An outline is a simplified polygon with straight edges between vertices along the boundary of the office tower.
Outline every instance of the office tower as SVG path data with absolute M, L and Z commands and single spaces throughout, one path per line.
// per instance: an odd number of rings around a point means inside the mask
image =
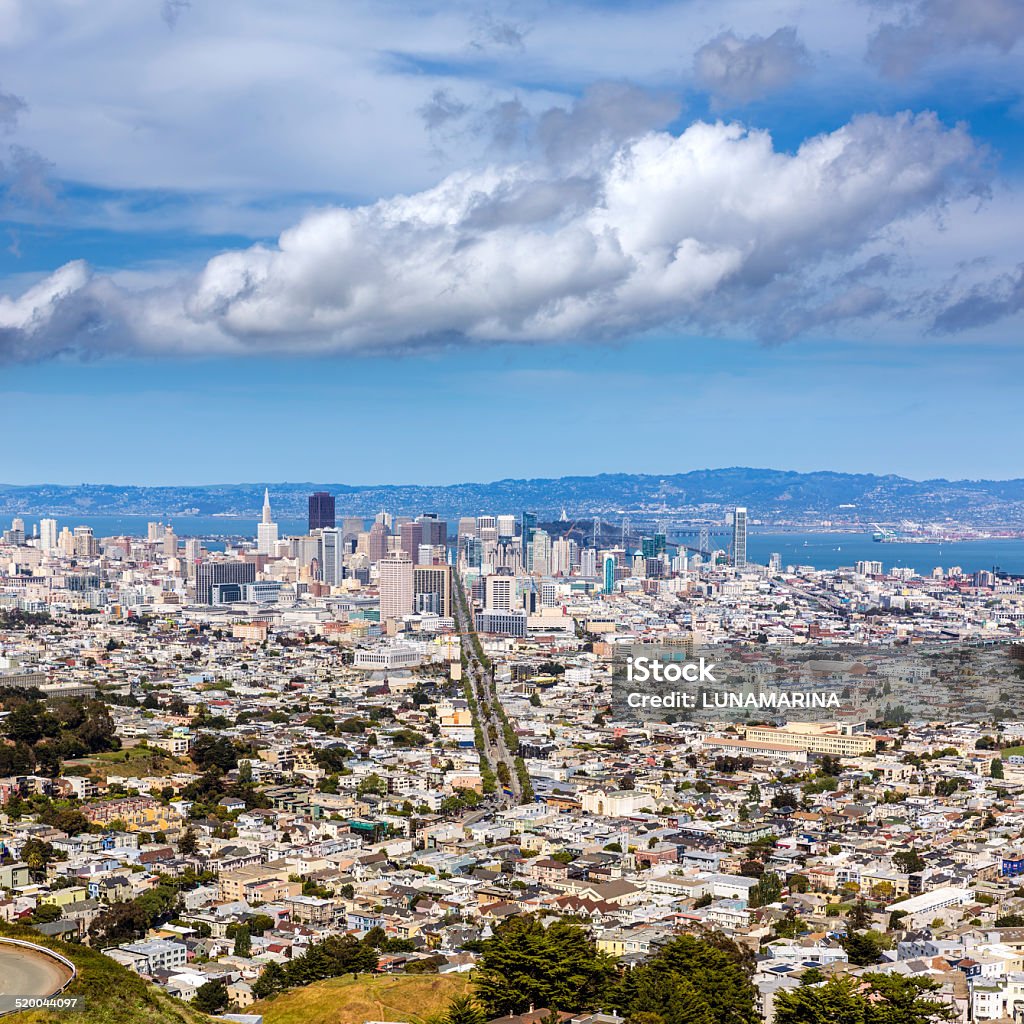
M 421 527 L 422 543 L 434 546 L 447 546 L 447 521 L 439 518 L 436 513 L 423 513 L 414 521 Z
M 321 529 L 320 542 L 320 554 L 321 578 L 324 583 L 333 586 L 340 584 L 343 577 L 343 551 L 342 534 L 339 529 L 332 527 L 326 527 Z
M 549 579 L 543 579 L 539 582 L 538 589 L 539 603 L 541 607 L 554 607 L 557 603 L 557 587 L 554 581 Z
M 412 613 L 414 605 L 414 568 L 412 560 L 402 551 L 396 551 L 380 559 L 378 564 L 380 604 L 380 619 L 383 623 Z
M 597 551 L 593 548 L 586 548 L 581 552 L 580 561 L 580 575 L 587 577 L 595 577 L 597 574 Z
M 147 542 L 153 544 L 162 543 L 165 532 L 165 525 L 161 522 L 149 522 L 147 525 Z
M 479 537 L 484 529 L 496 530 L 496 517 L 483 515 L 476 518 L 476 532 Z
M 370 528 L 368 541 L 368 554 L 371 565 L 379 562 L 388 554 L 388 537 L 386 525 L 378 518 Z
M 269 490 L 265 488 L 265 494 L 262 512 L 262 517 L 257 532 L 257 553 L 271 555 L 275 553 L 275 548 L 278 538 L 278 529 L 277 524 L 273 522 L 269 497 Z
M 254 582 L 256 577 L 256 566 L 253 562 L 230 561 L 203 561 L 196 568 L 196 601 L 200 604 L 211 604 L 214 587 L 226 585 L 236 585 L 240 591 L 245 584 Z
M 432 611 L 444 617 L 450 617 L 452 613 L 451 600 L 451 566 L 418 565 L 414 568 L 413 577 L 414 605 L 418 611 Z
M 603 562 L 603 589 L 605 593 L 613 593 L 615 589 L 616 577 L 616 557 L 610 553 L 605 555 Z
M 401 524 L 399 528 L 400 548 L 411 560 L 417 561 L 420 547 L 425 541 L 423 527 L 419 522 L 408 521 Z
M 516 577 L 509 575 L 487 575 L 485 582 L 484 607 L 490 610 L 510 611 L 518 605 L 518 586 Z
M 86 526 L 78 526 L 73 529 L 73 553 L 75 557 L 94 557 L 98 552 L 98 545 L 94 537 L 93 528 Z
M 320 529 L 336 527 L 335 510 L 335 499 L 333 495 L 323 491 L 317 491 L 308 497 L 308 528 L 309 532 Z
M 162 539 L 162 546 L 163 554 L 168 557 L 176 557 L 178 546 L 178 539 L 171 526 L 167 526 L 165 533 Z
M 464 536 L 462 543 L 462 548 L 466 566 L 470 568 L 481 568 L 483 557 L 483 544 L 481 540 L 474 536 Z
M 534 529 L 531 540 L 528 545 L 530 571 L 537 575 L 545 576 L 550 574 L 551 542 L 550 534 L 541 529 Z
M 443 549 L 439 549 L 427 544 L 420 544 L 417 551 L 413 556 L 414 560 L 417 565 L 429 566 L 434 564 L 439 560 L 434 553 L 441 550 L 443 554 Z
M 745 568 L 747 563 L 747 509 L 743 507 L 736 507 L 733 516 L 733 563 L 736 568 Z
M 363 519 L 359 517 L 345 517 L 342 522 L 343 541 L 348 542 L 354 541 L 365 529 L 365 524 Z
M 61 555 L 69 558 L 74 556 L 75 552 L 75 540 L 74 535 L 68 527 L 63 527 L 58 540 L 58 545 Z
M 777 573 L 781 571 L 782 564 L 781 559 L 781 553 L 774 552 L 770 554 L 769 563 L 769 570 L 773 573 Z
M 514 515 L 504 514 L 496 516 L 496 524 L 498 532 L 500 538 L 510 538 L 516 535 L 516 518 Z
M 461 517 L 458 522 L 457 535 L 460 540 L 466 536 L 475 536 L 477 528 L 476 519 L 473 517 Z
M 40 520 L 40 547 L 44 553 L 51 554 L 56 551 L 58 540 L 57 523 L 56 519 L 46 518 Z
M 538 518 L 536 513 L 528 512 L 524 511 L 521 516 L 522 529 L 521 530 L 524 548 L 533 538 L 533 534 L 536 527 Z

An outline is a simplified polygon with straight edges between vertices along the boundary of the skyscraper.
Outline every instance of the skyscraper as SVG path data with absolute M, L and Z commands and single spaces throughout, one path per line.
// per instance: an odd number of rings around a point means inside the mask
M 343 554 L 342 535 L 339 529 L 332 527 L 324 527 L 321 532 L 321 569 L 323 582 L 333 586 L 339 584 L 343 577 Z
M 57 520 L 49 518 L 45 518 L 40 520 L 40 546 L 44 553 L 53 553 L 57 548 L 57 540 L 58 536 L 57 527 Z
M 387 529 L 384 523 L 379 519 L 374 522 L 369 532 L 368 545 L 368 553 L 371 564 L 381 561 L 387 553 L 388 547 L 388 536 Z
M 432 611 L 442 616 L 451 617 L 451 566 L 437 566 L 419 565 L 414 568 L 414 603 L 417 611 Z
M 414 606 L 414 568 L 412 560 L 402 551 L 396 551 L 381 559 L 378 564 L 379 576 L 380 610 L 380 619 L 383 623 L 412 613 Z
M 733 516 L 733 563 L 736 568 L 744 568 L 747 563 L 747 509 L 743 507 L 736 507 Z
M 616 560 L 615 556 L 611 554 L 607 554 L 604 558 L 603 563 L 603 589 L 605 593 L 613 593 L 615 589 L 616 577 Z
M 262 511 L 262 518 L 257 531 L 257 549 L 258 553 L 270 555 L 274 553 L 274 549 L 278 539 L 278 525 L 273 522 L 269 497 L 269 490 L 265 488 L 265 496 Z
M 332 528 L 336 527 L 335 508 L 335 499 L 333 495 L 323 491 L 317 491 L 308 497 L 308 528 L 310 532 L 317 529 Z

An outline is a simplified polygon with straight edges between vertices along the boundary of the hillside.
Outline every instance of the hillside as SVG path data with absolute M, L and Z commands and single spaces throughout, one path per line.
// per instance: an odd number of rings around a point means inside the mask
M 3 1018 L 5 1024 L 146 1024 L 212 1024 L 213 1019 L 168 996 L 133 973 L 96 951 L 84 946 L 48 939 L 31 929 L 0 923 L 0 935 L 25 940 L 61 953 L 76 965 L 78 976 L 68 989 L 66 994 L 84 996 L 85 1012 L 54 1011 L 50 1012 L 32 1011 L 12 1014 Z
M 366 1021 L 407 1021 L 420 1024 L 444 1011 L 450 999 L 469 992 L 470 982 L 468 974 L 446 975 L 373 976 L 361 975 L 355 978 L 348 976 L 315 983 L 255 1004 L 245 1012 L 264 1014 L 265 1024 L 362 1024 Z
M 736 467 L 660 475 L 623 473 L 436 485 L 395 484 L 357 485 L 334 483 L 245 483 L 193 486 L 140 487 L 104 484 L 14 486 L 0 483 L 0 514 L 49 514 L 54 516 L 139 514 L 179 517 L 184 509 L 196 509 L 196 514 L 257 516 L 266 485 L 278 517 L 304 517 L 308 493 L 322 488 L 336 495 L 337 515 L 373 515 L 382 508 L 396 514 L 414 514 L 427 510 L 451 517 L 498 510 L 532 510 L 543 516 L 557 516 L 563 507 L 571 515 L 667 512 L 716 519 L 720 511 L 737 504 L 749 505 L 759 518 L 794 520 L 808 517 L 860 522 L 951 518 L 974 523 L 1024 523 L 1024 480 L 913 480 L 893 475 L 808 472 Z

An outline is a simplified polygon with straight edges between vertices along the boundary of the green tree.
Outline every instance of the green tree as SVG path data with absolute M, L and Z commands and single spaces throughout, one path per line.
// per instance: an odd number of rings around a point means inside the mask
M 652 1022 L 655 1017 L 666 1024 L 715 1024 L 715 1018 L 706 998 L 702 996 L 686 978 L 674 972 L 663 971 L 644 966 L 631 972 L 630 983 L 629 1018 L 635 1022 L 639 1016 Z
M 867 973 L 860 978 L 847 977 L 835 978 L 819 985 L 807 986 L 779 993 L 775 1001 L 775 1024 L 927 1024 L 952 1021 L 957 1014 L 950 1005 L 934 997 L 940 986 L 930 978 Z
M 198 846 L 198 841 L 195 831 L 190 827 L 186 829 L 179 841 L 179 850 L 182 855 L 191 856 L 197 852 Z
M 251 952 L 251 935 L 248 927 L 243 925 L 236 930 L 234 940 L 233 954 L 238 957 L 248 957 Z
M 924 860 L 916 848 L 911 847 L 910 849 L 898 852 L 892 858 L 893 863 L 904 873 L 914 873 L 922 871 L 926 865 Z
M 859 932 L 853 931 L 839 941 L 846 951 L 851 963 L 860 966 L 867 966 L 877 963 L 882 949 L 882 944 L 877 934 L 869 931 Z
M 997 757 L 991 762 L 990 777 L 994 779 L 1004 779 L 1004 774 L 1003 761 Z
M 533 916 L 513 917 L 497 927 L 493 936 L 482 944 L 475 984 L 477 998 L 489 1018 L 525 1012 L 531 1005 L 565 1011 L 576 1012 L 596 1007 L 607 993 L 614 969 L 611 959 L 598 951 L 583 928 L 558 920 L 546 928 Z
M 220 979 L 206 982 L 197 989 L 191 1005 L 202 1013 L 217 1014 L 222 1012 L 227 1008 L 229 1000 L 225 980 Z
M 470 995 L 456 996 L 449 1002 L 442 1019 L 442 1024 L 485 1024 L 487 1017 L 481 1008 Z
M 710 1011 L 712 1024 L 758 1024 L 760 1019 L 755 1008 L 755 990 L 750 980 L 752 961 L 735 943 L 725 937 L 714 934 L 700 939 L 690 935 L 681 935 L 666 945 L 641 969 L 685 980 L 698 998 L 704 1002 Z M 642 977 L 633 978 L 639 972 L 635 971 L 626 975 L 616 995 L 619 1008 L 629 1015 L 635 995 L 634 986 Z M 656 1011 L 669 1021 L 670 1011 Z M 686 1000 L 691 1009 L 695 1006 L 694 1000 Z

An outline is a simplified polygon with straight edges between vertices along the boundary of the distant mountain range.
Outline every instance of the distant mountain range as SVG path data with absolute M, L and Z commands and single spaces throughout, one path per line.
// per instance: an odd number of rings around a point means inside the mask
M 664 475 L 618 473 L 545 479 L 513 479 L 442 486 L 287 483 L 262 483 L 153 487 L 90 484 L 17 486 L 0 484 L 0 513 L 12 515 L 125 515 L 180 516 L 193 508 L 197 515 L 257 516 L 265 487 L 269 487 L 276 518 L 305 516 L 307 495 L 317 489 L 337 495 L 337 515 L 371 515 L 383 509 L 398 515 L 432 511 L 448 517 L 483 513 L 534 511 L 542 518 L 556 518 L 564 508 L 570 518 L 621 515 L 714 520 L 735 504 L 747 506 L 753 519 L 798 525 L 825 520 L 841 523 L 954 520 L 966 524 L 1024 526 L 1024 479 L 997 481 L 912 480 L 898 476 L 825 472 L 803 473 L 751 468 L 728 468 Z

